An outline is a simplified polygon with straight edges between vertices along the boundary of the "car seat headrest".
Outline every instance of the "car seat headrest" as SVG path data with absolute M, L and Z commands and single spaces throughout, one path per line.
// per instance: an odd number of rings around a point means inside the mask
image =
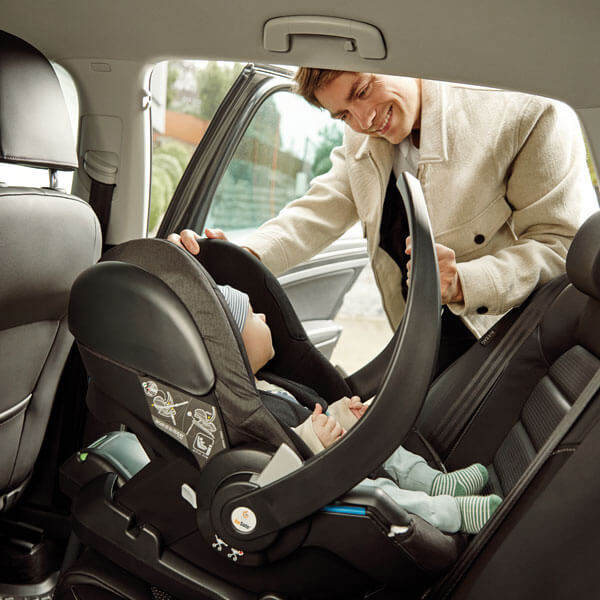
M 93 266 L 80 275 L 73 286 L 69 313 L 70 327 L 79 342 L 92 349 L 99 354 L 128 367 L 151 375 L 194 395 L 206 395 L 214 385 L 214 372 L 205 347 L 197 328 L 185 306 L 163 281 L 137 266 L 121 262 L 107 261 Z
M 600 301 L 600 212 L 594 212 L 583 224 L 575 236 L 567 255 L 566 266 L 568 277 L 572 284 L 582 292 Z
M 78 165 L 73 133 L 65 100 L 57 77 L 49 61 L 36 49 L 26 42 L 6 32 L 0 31 L 0 161 L 32 166 L 68 170 L 76 169 Z

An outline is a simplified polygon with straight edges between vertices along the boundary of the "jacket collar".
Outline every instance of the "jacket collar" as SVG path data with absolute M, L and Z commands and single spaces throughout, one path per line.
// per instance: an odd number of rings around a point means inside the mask
M 446 117 L 446 91 L 443 83 L 429 80 L 422 80 L 420 156 L 419 163 L 429 163 L 442 162 L 448 159 Z M 357 136 L 359 146 L 354 157 L 359 160 L 371 154 L 376 163 L 385 164 L 393 159 L 393 146 L 384 140 L 348 131 L 346 137 Z

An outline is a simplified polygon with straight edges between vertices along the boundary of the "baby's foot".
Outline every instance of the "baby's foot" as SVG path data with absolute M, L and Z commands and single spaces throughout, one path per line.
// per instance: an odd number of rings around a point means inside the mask
M 480 492 L 488 481 L 488 471 L 483 465 L 476 463 L 466 468 L 454 471 L 447 474 L 440 473 L 433 481 L 430 495 L 434 496 L 439 495 L 464 496 L 476 494 Z
M 460 531 L 472 534 L 478 533 L 498 507 L 502 500 L 499 496 L 494 494 L 486 496 L 467 496 L 454 498 L 458 504 L 461 517 L 461 522 Z

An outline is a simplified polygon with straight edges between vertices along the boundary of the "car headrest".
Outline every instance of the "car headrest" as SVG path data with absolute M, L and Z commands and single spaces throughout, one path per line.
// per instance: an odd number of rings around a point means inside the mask
M 574 238 L 568 253 L 566 261 L 566 268 L 569 279 L 574 286 L 582 292 L 600 301 L 600 212 L 595 212 L 588 218 L 580 228 Z
M 6 32 L 0 31 L 0 161 L 39 167 L 72 170 L 78 167 L 74 138 L 64 97 L 57 77 L 49 61 L 36 49 L 26 42 Z

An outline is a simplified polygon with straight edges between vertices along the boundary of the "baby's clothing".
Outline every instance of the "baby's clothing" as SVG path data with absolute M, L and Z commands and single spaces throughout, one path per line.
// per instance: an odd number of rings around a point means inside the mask
M 399 446 L 382 466 L 390 478 L 364 479 L 361 484 L 378 488 L 386 493 L 399 505 L 406 510 L 419 516 L 441 530 L 450 533 L 458 532 L 461 525 L 461 516 L 458 504 L 455 498 L 448 495 L 430 496 L 429 494 L 434 480 L 441 472 L 430 467 L 423 458 Z M 344 429 L 349 430 L 358 420 L 349 407 L 349 398 L 343 398 L 329 405 L 326 412 L 335 418 Z M 309 415 L 304 421 L 292 428 L 297 434 L 315 454 L 323 450 L 324 446 L 317 437 L 312 425 L 312 415 Z M 279 386 L 274 385 L 263 380 L 256 380 L 257 388 L 279 397 L 284 401 L 300 404 L 291 393 Z

